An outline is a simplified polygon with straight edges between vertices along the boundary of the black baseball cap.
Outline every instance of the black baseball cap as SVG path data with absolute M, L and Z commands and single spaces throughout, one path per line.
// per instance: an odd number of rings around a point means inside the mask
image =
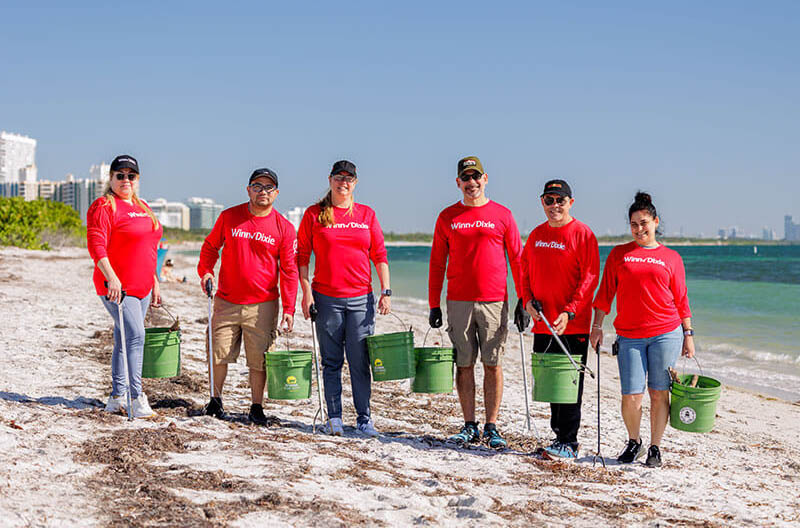
M 572 199 L 572 194 L 570 186 L 563 180 L 558 179 L 554 179 L 549 181 L 545 184 L 544 189 L 541 195 L 542 197 L 547 194 L 555 194 L 567 197 Z
M 341 160 L 334 163 L 330 175 L 332 176 L 338 174 L 342 172 L 346 172 L 350 174 L 355 177 L 357 177 L 356 168 L 355 164 L 347 160 Z
M 137 174 L 140 174 L 138 163 L 136 159 L 129 155 L 118 155 L 112 162 L 110 166 L 110 171 L 118 171 L 124 168 L 128 168 Z
M 272 180 L 276 187 L 278 187 L 278 178 L 275 172 L 268 168 L 259 168 L 254 171 L 251 175 L 249 179 L 249 183 L 251 183 L 256 179 L 260 177 L 267 177 Z

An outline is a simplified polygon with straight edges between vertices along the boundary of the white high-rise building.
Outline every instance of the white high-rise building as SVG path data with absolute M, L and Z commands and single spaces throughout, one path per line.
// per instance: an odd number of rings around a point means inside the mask
M 99 165 L 92 165 L 89 170 L 89 179 L 101 181 L 107 181 L 109 178 L 110 169 L 110 165 L 102 161 Z
M 163 198 L 159 198 L 155 200 L 146 202 L 160 222 L 164 227 L 175 228 L 186 230 L 190 230 L 190 210 L 187 205 L 179 202 L 168 202 Z
M 289 222 L 292 223 L 296 230 L 300 230 L 299 229 L 300 224 L 305 211 L 305 208 L 297 206 L 294 207 L 286 212 L 286 217 Z
M 31 182 L 36 180 L 35 156 L 36 140 L 26 136 L 0 131 L 0 184 L 4 183 Z

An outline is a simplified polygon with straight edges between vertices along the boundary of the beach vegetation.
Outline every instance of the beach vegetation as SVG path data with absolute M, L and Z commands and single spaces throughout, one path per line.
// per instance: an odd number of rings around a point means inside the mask
M 38 199 L 31 201 L 25 201 L 23 197 L 0 198 L 0 246 L 14 246 L 28 249 L 49 250 L 51 247 L 85 245 L 85 228 L 82 224 L 79 213 L 67 205 L 59 202 Z

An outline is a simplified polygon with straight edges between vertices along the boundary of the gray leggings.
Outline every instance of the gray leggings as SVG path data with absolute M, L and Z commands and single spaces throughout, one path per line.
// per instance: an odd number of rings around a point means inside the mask
M 124 395 L 130 379 L 131 399 L 137 398 L 142 391 L 141 378 L 145 335 L 144 320 L 150 301 L 151 295 L 149 294 L 143 300 L 132 296 L 126 296 L 123 301 L 123 317 L 125 325 L 125 330 L 128 372 L 128 377 L 124 373 L 121 347 L 118 305 L 113 302 L 106 300 L 104 296 L 99 297 L 114 321 L 114 345 L 112 355 L 112 396 Z
M 313 295 L 318 312 L 316 324 L 322 362 L 325 398 L 329 416 L 333 418 L 342 418 L 341 391 L 341 372 L 346 354 L 349 367 L 354 405 L 357 413 L 357 423 L 364 423 L 370 421 L 371 374 L 366 341 L 366 337 L 374 333 L 375 303 L 373 294 L 350 298 L 339 298 L 327 296 L 315 291 Z

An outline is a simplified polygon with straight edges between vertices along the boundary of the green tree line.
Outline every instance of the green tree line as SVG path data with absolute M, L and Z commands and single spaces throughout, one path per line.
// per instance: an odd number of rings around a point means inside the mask
M 12 198 L 0 198 L 0 245 L 13 246 L 29 249 L 49 249 L 53 246 L 62 245 L 85 245 L 85 229 L 77 212 L 63 203 L 46 200 L 25 201 L 21 196 Z

